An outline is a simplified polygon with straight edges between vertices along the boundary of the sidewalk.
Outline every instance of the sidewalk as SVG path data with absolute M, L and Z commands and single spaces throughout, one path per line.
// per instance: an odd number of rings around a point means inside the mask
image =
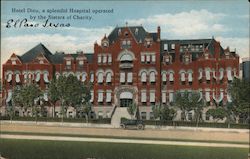
M 119 127 L 115 127 L 110 124 L 103 124 L 85 123 L 81 123 L 57 122 L 44 122 L 26 121 L 12 121 L 1 120 L 0 123 L 1 125 L 8 124 L 28 125 L 36 125 L 47 126 L 66 127 L 70 127 L 89 128 L 107 128 L 112 129 L 117 128 Z M 214 128 L 200 127 L 196 127 L 172 126 L 159 126 L 151 125 L 147 125 L 146 124 L 145 129 L 162 130 L 172 130 L 191 131 L 199 131 L 218 132 L 223 132 L 242 133 L 249 133 L 249 130 L 247 129 L 241 129 L 223 128 Z

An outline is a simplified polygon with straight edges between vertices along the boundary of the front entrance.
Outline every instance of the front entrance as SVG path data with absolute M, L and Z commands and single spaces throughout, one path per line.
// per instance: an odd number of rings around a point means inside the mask
M 127 107 L 133 103 L 133 100 L 131 99 L 120 99 L 120 107 Z
M 130 92 L 122 92 L 120 95 L 120 107 L 127 107 L 133 103 L 133 94 Z

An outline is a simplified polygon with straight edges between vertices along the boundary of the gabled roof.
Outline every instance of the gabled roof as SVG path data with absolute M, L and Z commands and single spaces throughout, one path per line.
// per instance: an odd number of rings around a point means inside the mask
M 27 63 L 30 62 L 36 58 L 39 54 L 43 54 L 48 60 L 49 61 L 51 62 L 51 59 L 50 58 L 52 54 L 42 43 L 39 43 L 39 44 L 35 46 L 35 47 L 23 54 L 20 58 L 23 63 Z
M 116 40 L 117 38 L 118 40 L 118 32 L 120 28 L 121 30 L 127 28 L 129 29 L 135 38 L 138 43 L 140 40 L 143 41 L 144 41 L 144 40 L 148 33 L 151 36 L 155 42 L 156 40 L 157 34 L 155 33 L 149 33 L 141 26 L 129 26 L 127 27 L 117 27 L 109 34 L 108 38 L 110 42 L 112 42 Z M 138 29 L 138 33 L 136 35 L 135 31 L 136 33 L 136 29 Z

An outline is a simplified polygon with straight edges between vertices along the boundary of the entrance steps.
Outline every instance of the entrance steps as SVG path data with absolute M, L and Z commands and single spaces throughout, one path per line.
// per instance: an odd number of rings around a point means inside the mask
M 126 107 L 116 107 L 116 108 L 113 115 L 111 119 L 111 125 L 117 128 L 120 127 L 121 118 L 124 118 L 122 117 L 126 118 L 131 119 L 131 116 L 128 112 Z

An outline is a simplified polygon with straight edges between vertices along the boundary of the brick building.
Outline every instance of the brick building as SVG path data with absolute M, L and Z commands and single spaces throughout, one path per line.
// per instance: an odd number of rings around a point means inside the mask
M 93 110 L 98 117 L 110 117 L 115 107 L 125 107 L 134 102 L 138 104 L 141 118 L 146 119 L 152 118 L 151 105 L 160 103 L 166 105 L 174 101 L 174 92 L 178 91 L 193 90 L 199 91 L 201 95 L 207 102 L 211 106 L 225 103 L 230 100 L 230 96 L 227 92 L 228 83 L 235 77 L 239 77 L 239 57 L 235 52 L 231 52 L 228 48 L 224 49 L 214 38 L 208 39 L 176 40 L 170 40 L 161 38 L 161 30 L 159 26 L 154 33 L 147 32 L 142 26 L 127 26 L 123 27 L 116 27 L 108 36 L 104 36 L 100 44 L 94 43 L 94 53 L 83 53 L 81 52 L 73 54 L 57 53 L 52 54 L 43 44 L 39 44 L 19 57 L 14 52 L 5 64 L 3 64 L 3 100 L 2 115 L 5 106 L 11 104 L 12 90 L 13 86 L 29 82 L 37 83 L 44 91 L 44 97 L 45 101 L 49 100 L 46 90 L 50 81 L 53 77 L 57 78 L 61 75 L 66 75 L 73 74 L 83 82 L 92 82 L 94 86 L 91 92 L 93 106 Z M 74 116 L 76 112 L 71 107 L 67 112 L 67 116 Z M 56 112 L 59 112 L 60 107 L 56 107 Z M 23 113 L 18 110 L 17 114 L 21 115 Z M 48 106 L 48 113 L 52 108 Z

